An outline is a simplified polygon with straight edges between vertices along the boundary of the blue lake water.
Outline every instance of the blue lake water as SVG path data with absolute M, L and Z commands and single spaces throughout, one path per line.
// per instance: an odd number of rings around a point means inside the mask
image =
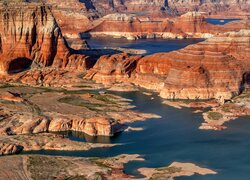
M 227 19 L 220 19 L 208 18 L 205 20 L 209 23 L 217 25 L 223 25 L 227 23 L 239 20 L 242 20 L 237 18 Z
M 195 44 L 204 40 L 205 39 L 141 39 L 134 41 L 130 41 L 124 38 L 120 38 L 116 39 L 112 38 L 90 38 L 92 39 L 87 39 L 87 41 L 91 48 L 96 49 L 108 48 L 109 47 L 116 48 L 120 47 L 124 48 L 139 49 L 143 49 L 147 51 L 148 52 L 144 55 L 147 55 L 160 52 L 168 52 L 182 48 L 183 48 L 191 44 Z
M 217 175 L 183 177 L 176 179 L 189 179 L 194 180 L 198 179 L 211 180 L 225 179 L 230 180 L 248 180 L 250 169 L 250 118 L 248 117 L 238 119 L 229 123 L 229 128 L 223 131 L 211 131 L 199 130 L 198 128 L 202 120 L 201 114 L 195 114 L 192 109 L 185 108 L 180 110 L 161 104 L 162 99 L 154 93 L 154 99 L 139 92 L 133 93 L 118 92 L 114 93 L 133 100 L 132 104 L 136 106 L 135 110 L 150 113 L 154 113 L 162 116 L 162 119 L 150 119 L 144 122 L 140 122 L 132 123 L 131 126 L 136 127 L 142 127 L 146 130 L 140 131 L 124 132 L 114 137 L 110 138 L 101 137 L 95 138 L 91 138 L 82 133 L 74 134 L 78 137 L 73 136 L 69 137 L 74 140 L 83 141 L 111 143 L 122 143 L 123 145 L 117 146 L 110 148 L 101 148 L 95 149 L 85 152 L 81 151 L 75 152 L 53 151 L 40 151 L 26 152 L 28 153 L 69 156 L 92 157 L 108 157 L 123 154 L 140 154 L 147 160 L 138 162 L 130 162 L 125 167 L 125 172 L 131 174 L 138 175 L 136 169 L 142 167 L 159 167 L 168 165 L 174 161 L 189 162 L 218 171 Z

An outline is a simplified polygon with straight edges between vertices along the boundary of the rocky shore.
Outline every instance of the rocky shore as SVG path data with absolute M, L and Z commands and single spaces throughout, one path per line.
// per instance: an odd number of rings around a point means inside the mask
M 66 157 L 54 156 L 52 159 L 50 156 L 36 155 L 25 155 L 2 157 L 0 159 L 1 164 L 0 166 L 1 168 L 0 177 L 6 179 L 10 178 L 27 180 L 34 179 L 87 179 L 91 180 L 98 179 L 133 179 L 133 177 L 125 174 L 122 170 L 124 165 L 130 161 L 139 161 L 143 159 L 137 155 L 124 155 L 104 159 L 92 158 Z
M 169 99 L 210 99 L 214 98 L 220 101 L 228 100 L 241 93 L 241 89 L 246 82 L 246 77 L 248 77 L 249 67 L 249 58 L 250 54 L 248 50 L 249 46 L 250 30 L 242 30 L 238 32 L 234 32 L 222 33 L 215 37 L 180 50 L 167 53 L 159 53 L 143 57 L 139 56 L 132 56 L 125 54 L 119 54 L 103 56 L 99 58 L 96 64 L 87 72 L 86 79 L 94 80 L 97 82 L 105 84 L 126 83 L 132 83 L 145 88 L 159 92 L 161 97 Z
M 158 168 L 140 168 L 138 171 L 142 174 L 146 176 L 146 179 L 167 179 L 172 180 L 176 177 L 185 176 L 191 176 L 195 174 L 203 175 L 214 174 L 218 174 L 214 171 L 206 168 L 202 168 L 191 163 L 187 163 L 173 162 L 172 164 L 166 167 Z
M 102 159 L 98 158 L 92 158 L 66 157 L 54 156 L 52 159 L 50 156 L 36 155 L 25 155 L 4 157 L 0 158 L 0 168 L 2 169 L 0 173 L 0 177 L 5 178 L 9 178 L 9 177 L 26 180 L 31 179 L 49 179 L 53 178 L 60 179 L 87 179 L 91 180 L 98 179 L 105 179 L 109 180 L 118 179 L 122 179 L 126 180 L 133 179 L 139 179 L 143 180 L 147 179 L 164 178 L 173 179 L 174 177 L 185 176 L 190 176 L 196 173 L 202 175 L 212 174 L 216 174 L 216 172 L 210 169 L 202 168 L 190 163 L 185 163 L 173 162 L 170 166 L 161 168 L 142 168 L 139 170 L 142 174 L 146 176 L 145 178 L 138 178 L 125 174 L 123 170 L 125 164 L 131 161 L 141 161 L 145 160 L 136 154 L 129 155 L 123 154 L 115 157 L 106 158 Z
M 86 150 L 97 147 L 106 147 L 109 145 L 100 144 L 76 143 L 56 135 L 48 134 L 37 134 L 41 133 L 67 131 L 72 131 L 83 132 L 91 136 L 112 136 L 128 128 L 125 124 L 135 121 L 145 120 L 149 118 L 159 118 L 158 115 L 142 113 L 130 110 L 131 106 L 128 100 L 115 95 L 107 94 L 91 93 L 82 90 L 72 90 L 38 87 L 5 85 L 0 90 L 1 97 L 0 100 L 1 111 L 0 134 L 1 150 L 2 154 L 19 153 L 21 149 L 25 151 L 30 150 L 51 149 L 55 150 L 59 149 L 70 150 Z

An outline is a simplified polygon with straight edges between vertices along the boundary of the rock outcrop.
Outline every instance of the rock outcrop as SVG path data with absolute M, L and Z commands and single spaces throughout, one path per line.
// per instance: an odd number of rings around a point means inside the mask
M 3 73 L 11 73 L 21 71 L 30 67 L 41 67 L 52 66 L 58 68 L 67 68 L 74 64 L 73 69 L 86 69 L 85 63 L 90 59 L 83 55 L 74 55 L 67 45 L 65 41 L 54 17 L 49 7 L 39 3 L 25 3 L 19 2 L 18 5 L 13 2 L 8 2 L 6 3 L 2 3 L 0 7 L 0 35 L 1 39 L 0 44 L 0 52 L 1 56 L 0 63 L 0 71 Z
M 182 38 L 190 35 L 194 37 L 210 37 L 210 30 L 215 33 L 218 32 L 216 27 L 210 26 L 205 23 L 200 24 L 199 16 L 191 20 L 189 17 L 184 16 L 182 19 L 189 19 L 188 22 L 175 17 L 177 17 L 191 11 L 199 12 L 196 15 L 200 13 L 207 17 L 210 16 L 240 18 L 246 18 L 250 9 L 249 1 L 193 1 L 187 0 L 181 1 L 177 0 L 141 0 L 137 1 L 131 0 L 109 0 L 87 0 L 83 1 L 73 0 L 66 1 L 54 0 L 45 0 L 44 2 L 52 7 L 51 9 L 62 31 L 63 35 L 69 39 L 72 38 L 79 38 L 79 34 L 83 37 L 106 35 L 125 37 L 129 39 L 162 37 L 163 38 Z M 188 33 L 191 27 L 197 29 L 195 33 L 204 33 L 202 34 L 194 34 Z M 183 27 L 181 26 L 184 21 L 187 26 Z M 88 47 L 86 41 L 85 44 L 84 48 Z M 204 28 L 199 28 L 201 24 Z M 235 28 L 238 26 L 233 26 L 231 27 Z
M 21 148 L 23 147 L 15 144 L 1 143 L 0 141 L 0 156 L 3 155 L 9 155 L 16 154 L 22 151 L 23 148 Z
M 82 3 L 77 0 L 69 0 L 65 1 L 57 0 L 45 0 L 46 4 L 52 6 L 51 10 L 59 25 L 62 31 L 63 36 L 69 38 L 78 38 L 80 32 L 85 29 L 92 24 L 91 20 L 95 19 L 99 17 L 98 13 L 94 10 L 92 11 L 88 11 L 88 7 L 87 7 Z
M 138 84 L 143 84 L 143 86 L 147 87 L 147 82 L 141 82 L 140 74 L 144 76 L 149 73 L 164 79 L 164 86 L 162 83 L 162 88 L 160 91 L 160 95 L 165 98 L 174 99 L 208 99 L 212 98 L 221 99 L 228 99 L 240 93 L 240 91 L 243 79 L 243 74 L 250 70 L 249 63 L 249 59 L 250 53 L 249 49 L 250 45 L 249 42 L 250 36 L 249 31 L 241 31 L 238 33 L 226 33 L 195 45 L 188 46 L 188 47 L 181 50 L 172 52 L 167 54 L 158 54 L 146 57 L 140 61 L 137 67 L 138 77 L 139 81 Z M 153 66 L 147 66 L 150 62 Z
M 247 12 L 249 11 L 250 5 L 250 1 L 248 0 L 168 0 L 168 7 L 175 9 L 181 14 L 190 11 L 194 10 L 207 13 L 207 15 L 218 16 L 224 17 L 226 16 L 230 16 L 234 17 L 248 14 Z
M 66 116 L 54 114 L 50 113 L 50 118 L 40 116 L 36 116 L 29 113 L 25 113 L 23 114 L 6 117 L 9 123 L 4 122 L 0 124 L 1 126 L 0 131 L 0 135 L 9 135 L 32 134 L 48 132 L 73 131 L 83 132 L 91 136 L 113 136 L 114 134 L 123 130 L 124 126 L 117 122 L 113 120 L 107 119 L 109 118 L 100 117 L 85 119 L 77 117 L 73 117 L 70 115 Z M 7 115 L 2 112 L 0 113 L 3 117 Z M 18 119 L 19 123 L 15 123 Z
M 140 56 L 130 56 L 127 54 L 117 54 L 109 56 L 111 55 L 102 56 L 97 62 L 92 69 L 89 70 L 87 76 L 86 74 L 85 78 L 95 80 L 95 81 L 107 84 L 118 82 L 122 82 L 126 81 L 130 78 L 132 73 L 135 69 L 137 65 L 138 60 L 142 57 Z
M 224 33 L 200 43 L 186 47 L 186 48 L 168 53 L 160 53 L 147 56 L 137 60 L 135 71 L 131 68 L 132 72 L 128 78 L 128 73 L 122 73 L 123 77 L 123 81 L 135 83 L 140 86 L 158 91 L 162 97 L 172 99 L 208 99 L 212 98 L 221 99 L 229 99 L 241 92 L 244 79 L 244 75 L 250 71 L 249 61 L 250 57 L 250 30 L 242 30 L 239 32 L 234 32 Z M 100 82 L 113 81 L 117 81 L 117 76 L 110 72 L 113 72 L 111 67 L 124 63 L 129 64 L 134 61 L 132 57 L 123 59 L 121 54 L 119 60 L 116 59 L 120 56 L 109 57 L 103 57 L 98 60 L 102 64 L 101 62 L 111 63 L 113 58 L 113 65 L 103 66 L 98 65 L 93 68 L 86 77 L 97 80 Z M 102 76 L 103 72 L 109 72 Z M 93 74 L 93 69 L 96 72 Z M 122 78 L 119 78 L 119 82 Z
M 222 26 L 210 24 L 206 22 L 204 14 L 195 11 L 193 12 L 189 12 L 181 16 L 173 18 L 154 18 L 138 17 L 137 15 L 119 14 L 110 14 L 96 21 L 100 21 L 90 28 L 86 28 L 82 31 L 82 35 L 85 36 L 96 37 L 101 36 L 124 37 L 130 40 L 134 40 L 144 38 L 177 38 L 181 39 L 186 38 L 208 38 L 216 35 L 221 32 L 236 31 L 249 28 L 249 20 L 243 20 L 239 22 L 235 22 Z
M 102 16 L 114 12 L 118 12 L 122 13 L 126 12 L 142 12 L 137 14 L 143 14 L 157 16 L 172 16 L 178 14 L 183 14 L 189 11 L 195 11 L 205 12 L 210 15 L 226 14 L 231 15 L 238 16 L 236 15 L 246 14 L 250 7 L 250 0 L 121 0 L 90 0 L 80 1 L 83 3 L 79 3 L 80 2 L 75 0 L 71 0 L 66 4 L 71 4 L 71 6 L 78 4 L 78 10 L 80 6 L 83 11 L 96 14 Z M 59 4 L 63 4 L 60 1 Z

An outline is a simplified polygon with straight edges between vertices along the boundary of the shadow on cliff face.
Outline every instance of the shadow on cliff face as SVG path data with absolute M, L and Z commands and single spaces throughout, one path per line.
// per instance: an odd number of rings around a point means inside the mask
M 20 57 L 22 58 L 17 58 L 12 60 L 10 63 L 8 68 L 7 71 L 10 74 L 12 74 L 24 71 L 25 70 L 29 69 L 32 63 L 32 60 L 24 57 Z
M 240 90 L 242 92 L 247 89 L 250 89 L 250 72 L 247 72 L 243 74 L 243 77 Z
M 244 82 L 246 86 L 250 87 L 250 72 L 248 72 L 244 74 Z

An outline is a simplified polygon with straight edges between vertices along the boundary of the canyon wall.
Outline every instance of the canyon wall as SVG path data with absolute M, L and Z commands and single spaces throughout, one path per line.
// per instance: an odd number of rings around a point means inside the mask
M 247 13 L 249 9 L 250 1 L 248 0 L 80 0 L 86 6 L 88 10 L 94 10 L 98 11 L 102 15 L 108 14 L 111 12 L 133 12 L 141 14 L 154 14 L 158 15 L 163 14 L 167 15 L 182 14 L 187 12 L 196 10 L 206 12 L 210 14 L 215 14 L 223 12 L 235 13 L 236 12 L 238 13 L 243 12 Z
M 31 67 L 29 66 L 38 67 L 43 67 L 50 66 L 63 68 L 67 68 L 71 67 L 82 70 L 86 68 L 86 61 L 90 61 L 88 57 L 81 55 L 74 55 L 68 47 L 65 41 L 54 17 L 49 7 L 39 3 L 18 3 L 18 5 L 14 2 L 10 2 L 6 3 L 1 3 L 0 8 L 0 56 L 1 54 L 0 63 L 0 73 L 12 73 Z
M 141 58 L 136 57 L 132 58 L 125 55 L 116 55 L 103 57 L 99 59 L 94 68 L 89 71 L 86 78 L 96 80 L 97 82 L 108 83 L 120 83 L 129 82 L 159 92 L 162 97 L 170 99 L 208 99 L 212 98 L 221 99 L 230 99 L 241 92 L 245 74 L 250 72 L 250 30 L 242 30 L 238 32 L 223 33 L 215 37 L 194 45 L 192 45 L 180 50 L 167 53 L 159 53 Z M 116 69 L 123 68 L 127 70 L 120 71 L 122 70 L 116 71 Z M 130 72 L 127 68 L 130 67 Z
M 241 29 L 245 29 L 249 28 L 249 20 L 244 20 L 232 22 L 227 24 L 223 26 L 210 24 L 206 22 L 204 15 L 201 13 L 192 11 L 180 16 L 175 18 L 152 19 L 145 17 L 138 17 L 134 15 L 120 14 L 112 14 L 105 16 L 99 20 L 101 22 L 87 31 L 82 31 L 82 35 L 87 36 L 94 37 L 103 36 L 124 37 L 130 40 L 133 40 L 143 38 L 208 38 L 213 36 L 221 32 L 234 31 L 238 31 Z
M 44 0 L 45 4 L 49 5 L 61 29 L 64 36 L 68 38 L 79 38 L 80 33 L 86 33 L 90 32 L 96 35 L 104 31 L 108 36 L 111 30 L 115 28 L 115 32 L 123 33 L 128 31 L 131 32 L 148 31 L 161 32 L 161 34 L 154 34 L 157 36 L 169 37 L 176 36 L 168 33 L 164 35 L 162 33 L 166 29 L 167 32 L 176 31 L 179 27 L 173 27 L 172 23 L 177 21 L 177 17 L 191 11 L 197 11 L 205 17 L 232 17 L 247 18 L 248 13 L 250 10 L 249 0 L 236 1 L 226 1 L 220 0 L 216 1 L 208 0 L 164 0 L 140 0 L 138 1 L 132 0 L 70 0 L 66 1 L 54 0 Z M 129 21 L 123 20 L 124 16 L 133 16 L 133 22 Z M 182 34 L 177 33 L 177 37 L 182 37 Z M 125 30 L 120 31 L 124 24 Z M 184 30 L 184 28 L 180 28 L 180 32 Z M 152 33 L 148 36 L 155 36 Z M 134 35 L 131 37 L 127 37 L 134 39 Z M 211 30 L 208 26 L 205 28 Z M 195 22 L 191 21 L 190 24 Z M 115 20 L 114 16 L 117 16 Z M 86 44 L 85 48 L 87 48 L 87 44 Z

